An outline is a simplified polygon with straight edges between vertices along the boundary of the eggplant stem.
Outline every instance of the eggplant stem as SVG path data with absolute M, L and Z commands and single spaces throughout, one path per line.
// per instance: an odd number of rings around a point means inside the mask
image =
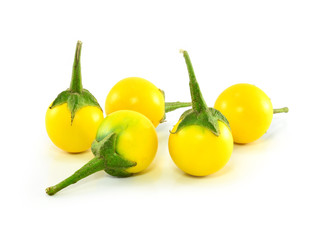
M 192 106 L 192 103 L 190 102 L 182 102 L 176 101 L 178 102 L 165 102 L 165 113 L 173 111 L 179 108 L 187 107 Z
M 283 107 L 285 108 L 273 109 L 273 114 L 280 113 L 288 113 L 289 110 L 288 107 Z
M 59 183 L 53 186 L 46 188 L 46 193 L 51 196 L 55 194 L 59 191 L 68 186 L 73 184 L 86 177 L 94 173 L 99 171 L 104 170 L 104 162 L 101 158 L 95 157 L 78 170 L 72 175 Z
M 83 89 L 82 83 L 81 70 L 81 66 L 80 62 L 81 54 L 82 42 L 80 41 L 78 41 L 76 45 L 75 55 L 73 67 L 72 72 L 72 77 L 70 85 L 70 88 L 71 92 L 81 94 Z
M 192 64 L 189 56 L 186 50 L 180 50 L 181 53 L 183 53 L 187 67 L 189 75 L 190 80 L 189 82 L 191 95 L 192 101 L 192 106 L 193 110 L 199 113 L 207 110 L 208 108 L 200 90 L 200 88 L 195 76 Z

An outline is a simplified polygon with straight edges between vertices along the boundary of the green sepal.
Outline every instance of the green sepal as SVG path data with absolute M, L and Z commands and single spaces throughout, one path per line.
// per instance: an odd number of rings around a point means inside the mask
M 131 174 L 126 171 L 126 169 L 133 167 L 137 165 L 137 163 L 123 158 L 123 157 L 116 152 L 116 148 L 117 134 L 113 133 L 111 133 L 102 140 L 99 142 L 95 140 L 92 145 L 92 151 L 94 155 L 104 160 L 104 170 L 109 174 L 113 176 L 120 177 L 127 177 L 131 175 Z
M 159 122 L 159 123 L 163 123 L 166 122 L 166 114 L 165 112 L 163 117 Z
M 165 94 L 164 90 L 160 89 L 159 90 L 162 94 L 165 100 Z
M 98 107 L 102 112 L 102 110 L 99 104 L 96 99 L 88 90 L 84 89 L 83 89 L 81 93 L 73 92 L 69 89 L 69 90 L 64 91 L 59 94 L 50 107 L 50 109 L 52 109 L 57 106 L 67 103 L 68 108 L 71 113 L 71 125 L 73 122 L 74 118 L 77 111 L 84 107 L 89 106 L 93 106 Z
M 185 117 L 186 116 L 192 112 L 194 112 L 193 109 L 189 109 L 187 110 L 183 113 L 182 114 L 179 119 L 180 120 L 184 119 Z
M 124 170 L 118 169 L 105 169 L 105 172 L 110 175 L 113 176 L 122 178 L 131 176 L 132 175 L 134 174 L 128 172 Z
M 162 118 L 159 122 L 160 123 L 164 123 L 166 120 L 166 112 L 164 112 L 164 116 Z M 164 90 L 160 89 L 159 90 L 162 94 L 164 98 L 164 102 L 165 100 L 165 94 Z
M 71 123 L 73 123 L 74 118 L 77 111 L 84 107 L 88 106 L 92 106 L 97 107 L 102 111 L 102 110 L 99 104 L 96 99 L 88 90 L 84 89 L 83 89 L 81 94 L 77 93 L 71 93 L 70 97 L 69 97 L 67 102 L 68 104 L 68 109 L 70 110 L 71 114 Z
M 61 92 L 53 102 L 49 108 L 52 109 L 57 106 L 61 105 L 65 103 L 67 103 L 68 99 L 69 98 L 71 93 L 69 92 L 71 91 L 68 90 Z
M 214 108 L 209 108 L 209 110 L 214 117 L 215 118 L 219 121 L 223 122 L 227 127 L 231 130 L 231 129 L 228 119 L 218 110 Z
M 94 140 L 91 146 L 91 150 L 94 156 L 99 156 L 100 154 L 100 149 L 103 143 L 103 140 L 107 139 L 106 138 L 111 136 L 111 134 L 108 135 L 108 136 L 101 141 Z
M 218 110 L 214 108 L 208 108 L 212 115 L 213 113 L 214 117 L 218 118 L 217 120 L 224 122 L 230 129 L 230 127 L 229 123 L 226 117 Z M 184 119 L 186 115 L 190 114 L 190 113 L 195 111 L 192 109 L 190 109 L 186 111 L 180 116 L 179 120 L 180 120 Z
M 198 112 L 193 111 L 189 112 L 190 113 L 185 114 L 183 118 L 179 124 L 175 132 L 170 132 L 174 134 L 178 132 L 185 127 L 193 125 L 196 125 L 201 126 L 208 129 L 209 130 L 217 136 L 219 136 L 220 133 L 218 125 L 218 121 L 215 121 L 210 118 L 211 113 L 209 113 L 209 110 L 198 113 Z
M 100 149 L 99 153 L 100 157 L 104 158 L 105 160 L 105 168 L 125 169 L 136 166 L 136 162 L 131 161 L 127 160 L 122 157 L 116 152 L 116 148 L 117 134 L 113 133 L 104 141 Z
M 217 136 L 221 135 L 220 134 L 219 126 L 218 125 L 218 121 L 220 121 L 224 123 L 230 128 L 229 123 L 225 116 L 223 115 L 217 110 L 213 108 L 207 108 L 207 110 L 199 112 L 197 112 L 192 109 L 186 111 L 181 115 L 180 119 L 181 121 L 178 126 L 175 132 L 170 133 L 174 134 L 178 132 L 185 127 L 193 125 L 197 125 L 206 128 L 211 131 L 211 132 Z

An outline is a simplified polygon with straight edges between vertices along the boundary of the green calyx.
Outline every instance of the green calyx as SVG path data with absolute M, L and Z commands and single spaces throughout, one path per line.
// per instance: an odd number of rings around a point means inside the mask
M 97 107 L 102 110 L 99 104 L 96 99 L 88 90 L 84 89 L 82 85 L 81 68 L 80 60 L 81 54 L 82 42 L 78 40 L 76 47 L 75 55 L 72 73 L 72 77 L 70 85 L 70 88 L 65 91 L 61 92 L 53 102 L 49 108 L 52 109 L 62 104 L 67 103 L 68 108 L 71 113 L 71 125 L 73 122 L 74 118 L 77 111 L 82 108 L 88 106 L 93 106 Z
M 117 134 L 115 133 L 111 133 L 113 134 L 110 134 L 100 141 L 95 140 L 92 145 L 92 152 L 95 156 L 100 158 L 103 159 L 104 163 L 104 170 L 109 174 L 113 176 L 120 177 L 127 177 L 133 175 L 125 170 L 129 168 L 136 166 L 136 162 L 130 161 L 125 159 L 116 152 L 116 148 Z
M 224 123 L 230 128 L 229 123 L 225 116 L 217 110 L 213 108 L 208 108 L 200 90 L 200 88 L 195 76 L 192 64 L 189 56 L 187 52 L 181 49 L 181 53 L 183 53 L 187 67 L 190 81 L 189 82 L 190 90 L 192 101 L 192 109 L 185 111 L 182 115 L 180 119 L 181 120 L 175 132 L 171 132 L 173 135 L 185 127 L 193 125 L 198 125 L 208 129 L 214 134 L 219 137 L 220 131 L 218 124 L 218 120 Z
M 46 189 L 46 193 L 49 195 L 53 195 L 64 188 L 79 181 L 80 180 L 96 172 L 103 170 L 107 173 L 113 176 L 118 177 L 128 177 L 133 174 L 126 171 L 126 170 L 137 165 L 137 162 L 130 161 L 125 159 L 116 152 L 116 148 L 117 134 L 113 133 L 107 136 L 99 142 L 95 140 L 92 145 L 92 152 L 95 157 L 78 170 L 72 175 L 59 183 L 53 186 Z

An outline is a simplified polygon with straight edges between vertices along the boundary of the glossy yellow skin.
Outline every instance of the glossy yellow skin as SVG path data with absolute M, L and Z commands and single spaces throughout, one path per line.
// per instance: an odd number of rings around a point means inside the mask
M 165 101 L 164 97 L 162 93 L 155 85 L 148 81 L 142 78 L 134 77 L 130 77 L 124 79 L 120 81 L 112 88 L 107 96 L 105 106 L 105 111 L 107 115 L 118 110 L 132 110 L 141 113 L 151 120 L 151 121 L 156 128 L 159 125 L 160 121 L 164 116 L 165 112 Z
M 144 170 L 149 166 L 155 157 L 158 146 L 158 137 L 154 126 L 148 118 L 138 112 L 127 110 L 120 110 L 110 114 L 104 119 L 97 132 L 96 140 L 100 141 L 109 134 L 113 132 L 117 134 L 116 147 L 116 152 L 125 159 L 138 163 L 137 165 L 126 170 L 131 173 L 136 173 Z
M 236 84 L 223 91 L 217 99 L 215 103 L 214 108 L 220 111 L 228 120 L 230 124 L 235 144 L 236 143 L 244 144 L 252 142 L 260 138 L 268 129 L 271 123 L 273 116 L 273 107 L 269 98 L 262 90 L 255 86 L 250 84 Z
M 194 176 L 206 176 L 214 173 L 224 167 L 229 160 L 233 149 L 233 140 L 232 135 L 228 127 L 220 121 L 218 123 L 220 131 L 220 135 L 218 137 L 209 130 L 201 126 L 193 125 L 182 128 L 178 133 L 170 134 L 168 143 L 170 156 L 178 167 L 185 172 Z M 174 127 L 172 131 L 173 133 L 177 129 L 179 122 Z
M 76 112 L 75 117 L 71 125 L 71 114 L 67 106 L 67 102 L 63 104 L 52 108 L 53 109 L 48 108 L 45 120 L 47 133 L 51 140 L 56 146 L 65 151 L 72 153 L 76 153 L 85 151 L 89 149 L 96 135 L 98 127 L 103 119 L 103 113 L 98 107 L 88 106 L 82 108 Z

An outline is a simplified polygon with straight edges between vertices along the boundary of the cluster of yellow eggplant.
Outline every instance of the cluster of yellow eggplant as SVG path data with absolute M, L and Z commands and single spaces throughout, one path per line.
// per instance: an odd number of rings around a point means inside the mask
M 166 113 L 179 108 L 192 106 L 182 114 L 178 122 L 170 132 L 168 145 L 171 158 L 180 169 L 193 176 L 205 176 L 216 172 L 226 165 L 232 154 L 234 142 L 241 144 L 250 143 L 260 138 L 268 129 L 272 120 L 273 113 L 288 112 L 288 108 L 273 109 L 271 101 L 263 91 L 253 85 L 247 84 L 236 84 L 226 89 L 217 99 L 214 108 L 207 107 L 206 103 L 201 93 L 188 53 L 181 49 L 185 60 L 189 76 L 189 84 L 192 102 L 165 102 L 164 92 L 148 81 L 142 78 L 132 77 L 121 80 L 111 89 L 106 99 L 105 110 L 107 116 L 103 118 L 103 112 L 95 97 L 87 90 L 83 88 L 81 78 L 81 51 L 82 43 L 77 41 L 70 88 L 60 93 L 49 107 L 46 113 L 46 130 L 51 140 L 58 148 L 71 153 L 78 153 L 91 149 L 95 157 L 69 177 L 57 184 L 46 189 L 47 195 L 53 195 L 62 189 L 96 172 L 103 170 L 110 175 L 118 177 L 127 177 L 142 171 L 148 167 L 155 157 L 158 146 L 158 138 L 155 128 L 166 119 Z

